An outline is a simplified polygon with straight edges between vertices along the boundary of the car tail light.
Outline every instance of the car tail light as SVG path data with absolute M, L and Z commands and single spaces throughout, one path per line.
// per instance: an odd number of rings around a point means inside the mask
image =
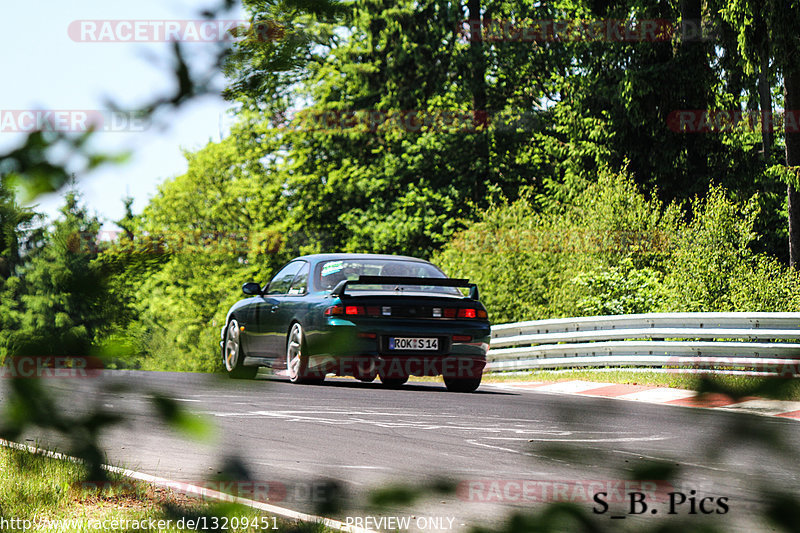
M 452 339 L 454 343 L 455 342 L 470 342 L 472 339 L 472 337 L 468 335 L 453 335 Z
M 344 314 L 344 310 L 343 306 L 339 305 L 334 305 L 336 306 L 329 307 L 325 309 L 324 314 L 326 316 L 331 316 L 340 315 Z
M 371 307 L 367 307 L 367 314 L 370 316 L 378 316 L 382 313 L 381 312 L 380 308 L 376 306 L 369 306 Z
M 358 337 L 368 339 L 375 339 L 377 338 L 377 334 L 375 333 L 361 332 L 357 334 Z
M 345 315 L 353 315 L 357 316 L 366 315 L 365 310 L 363 306 L 357 306 L 349 305 L 345 307 Z
M 460 309 L 445 309 L 444 316 L 446 318 L 465 318 L 469 319 L 482 318 L 484 319 L 488 317 L 488 315 L 486 311 L 482 309 L 466 308 L 462 308 Z

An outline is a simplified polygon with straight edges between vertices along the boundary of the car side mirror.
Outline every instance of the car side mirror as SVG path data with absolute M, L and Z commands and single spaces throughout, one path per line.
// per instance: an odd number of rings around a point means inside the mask
M 259 284 L 254 282 L 246 282 L 242 287 L 242 292 L 247 295 L 261 295 L 261 288 Z

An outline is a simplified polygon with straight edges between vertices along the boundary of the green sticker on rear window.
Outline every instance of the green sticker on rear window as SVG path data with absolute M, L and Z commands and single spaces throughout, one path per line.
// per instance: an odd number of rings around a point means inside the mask
M 321 273 L 322 276 L 327 276 L 340 271 L 343 269 L 344 265 L 343 261 L 332 261 L 334 262 L 329 262 L 323 265 Z

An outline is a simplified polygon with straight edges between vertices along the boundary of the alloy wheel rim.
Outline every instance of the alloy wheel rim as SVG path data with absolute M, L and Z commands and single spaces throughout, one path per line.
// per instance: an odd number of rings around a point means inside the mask
M 295 324 L 292 328 L 287 347 L 287 368 L 290 379 L 296 379 L 299 374 L 302 354 L 301 337 L 301 330 L 299 325 Z
M 238 361 L 239 345 L 239 331 L 237 321 L 231 321 L 228 329 L 225 356 L 225 366 L 228 371 L 233 371 Z

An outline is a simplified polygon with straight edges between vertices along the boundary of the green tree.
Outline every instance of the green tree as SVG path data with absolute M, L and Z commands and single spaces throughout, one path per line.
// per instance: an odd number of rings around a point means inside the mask
M 787 184 L 786 191 L 788 218 L 789 264 L 799 269 L 800 260 L 800 185 L 797 177 L 800 164 L 800 127 L 798 123 L 800 104 L 800 45 L 796 38 L 796 29 L 800 23 L 800 6 L 788 0 L 733 0 L 720 10 L 722 14 L 737 30 L 738 44 L 747 70 L 769 72 L 770 67 L 775 68 L 782 78 L 785 115 L 785 159 L 786 171 L 779 173 Z
M 441 0 L 396 3 L 379 0 L 361 0 L 352 4 L 343 17 L 347 29 L 337 29 L 326 46 L 319 46 L 303 68 L 302 84 L 293 86 L 295 105 L 304 107 L 296 121 L 283 122 L 267 112 L 263 120 L 276 126 L 268 134 L 279 142 L 285 154 L 280 169 L 284 174 L 286 205 L 293 224 L 307 232 L 320 250 L 336 249 L 408 253 L 425 256 L 441 246 L 460 225 L 460 220 L 473 218 L 491 195 L 515 198 L 530 176 L 531 123 L 524 123 L 538 107 L 545 83 L 532 73 L 549 70 L 561 52 L 546 48 L 521 49 L 510 44 L 493 58 L 490 48 L 463 36 L 463 22 L 483 9 L 509 13 L 515 8 L 508 2 L 489 2 L 484 6 Z M 258 76 L 258 58 L 246 58 L 245 62 L 231 65 L 240 76 Z M 519 8 L 535 17 L 545 18 L 555 11 L 527 2 Z M 499 117 L 500 128 L 486 127 L 487 117 Z
M 34 230 L 38 216 L 33 210 L 19 206 L 15 200 L 13 191 L 5 186 L 5 182 L 0 181 L 0 280 L 4 280 L 13 274 L 22 261 L 23 249 L 34 245 L 37 235 Z
M 19 322 L 7 342 L 8 353 L 12 355 L 87 355 L 95 336 L 103 329 L 107 318 L 106 307 L 109 303 L 106 298 L 104 278 L 93 260 L 97 257 L 96 239 L 99 223 L 95 217 L 90 216 L 80 202 L 76 193 L 69 191 L 65 197 L 65 204 L 61 211 L 61 217 L 45 235 L 45 246 L 31 253 L 29 260 L 17 270 L 15 284 L 19 297 Z
M 36 228 L 38 215 L 31 210 L 20 207 L 15 201 L 12 190 L 8 189 L 3 181 L 0 181 L 0 361 L 4 357 L 6 340 L 9 334 L 19 326 L 20 316 L 20 305 L 19 301 L 20 281 L 15 275 L 17 270 L 24 261 L 26 252 L 32 247 L 38 245 L 41 231 Z
M 336 38 L 330 26 L 344 14 L 343 3 L 338 0 L 282 0 L 278 1 L 258 0 L 244 0 L 243 4 L 250 16 L 251 28 L 246 38 L 240 40 L 226 56 L 222 64 L 223 71 L 230 80 L 229 86 L 223 93 L 226 98 L 247 103 L 251 108 L 266 110 L 270 113 L 282 112 L 291 98 L 292 87 L 304 79 L 306 72 L 306 64 L 316 58 L 324 47 Z
M 262 125 L 242 122 L 229 137 L 218 143 L 212 143 L 195 153 L 186 153 L 189 168 L 186 173 L 164 183 L 142 214 L 130 218 L 126 226 L 133 236 L 121 235 L 119 241 L 101 254 L 99 260 L 111 273 L 110 287 L 115 298 L 125 303 L 124 318 L 117 322 L 118 330 L 131 344 L 131 354 L 138 357 L 134 364 L 150 367 L 212 371 L 218 361 L 218 335 L 228 307 L 241 297 L 240 286 L 247 281 L 268 281 L 269 274 L 284 262 L 288 255 L 299 253 L 302 247 L 302 236 L 295 239 L 285 221 L 285 208 L 282 198 L 283 186 L 270 158 L 270 143 L 265 143 L 258 130 Z

